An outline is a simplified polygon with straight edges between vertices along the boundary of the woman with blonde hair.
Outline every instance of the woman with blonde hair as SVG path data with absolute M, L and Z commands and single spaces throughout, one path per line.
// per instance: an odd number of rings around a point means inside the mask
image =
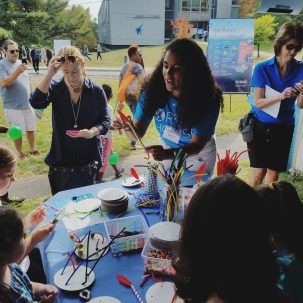
M 30 102 L 33 108 L 40 109 L 45 108 L 52 102 L 52 123 L 53 129 L 51 147 L 49 152 L 44 162 L 49 166 L 49 180 L 53 195 L 59 191 L 93 184 L 101 165 L 101 148 L 97 136 L 106 134 L 109 128 L 110 120 L 107 110 L 107 104 L 105 95 L 101 86 L 95 83 L 86 77 L 84 58 L 79 49 L 73 46 L 65 46 L 60 49 L 57 54 L 51 60 L 46 74 L 30 97 Z M 60 69 L 64 76 L 58 80 L 53 78 Z

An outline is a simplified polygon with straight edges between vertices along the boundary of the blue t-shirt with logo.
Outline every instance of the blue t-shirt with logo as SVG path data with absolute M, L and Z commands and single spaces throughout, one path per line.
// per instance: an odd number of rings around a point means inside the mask
M 251 86 L 253 87 L 262 88 L 266 90 L 266 85 L 280 93 L 282 93 L 286 87 L 293 87 L 295 83 L 296 83 L 303 79 L 303 62 L 295 60 L 292 62 L 283 78 L 280 77 L 278 66 L 275 57 L 257 64 L 254 69 L 252 77 Z M 266 113 L 262 110 L 254 106 L 253 89 L 249 97 L 249 101 L 252 105 L 252 109 L 256 117 L 259 121 L 267 123 L 286 124 L 294 124 L 294 113 L 295 109 L 294 107 L 296 98 L 289 98 L 286 100 L 281 101 L 279 112 L 277 118 L 274 117 Z
M 162 140 L 171 148 L 178 148 L 190 143 L 191 139 L 193 135 L 204 137 L 210 137 L 214 134 L 215 130 L 216 123 L 218 118 L 220 105 L 219 106 L 219 102 L 215 108 L 209 113 L 203 117 L 201 119 L 195 126 L 190 129 L 183 128 L 179 129 L 177 123 L 178 119 L 177 108 L 177 100 L 171 96 L 163 107 L 156 110 L 154 117 L 155 122 L 157 130 Z M 145 123 L 150 124 L 152 119 L 144 115 L 143 110 L 144 105 L 146 98 L 145 93 L 141 93 L 136 110 L 135 119 Z

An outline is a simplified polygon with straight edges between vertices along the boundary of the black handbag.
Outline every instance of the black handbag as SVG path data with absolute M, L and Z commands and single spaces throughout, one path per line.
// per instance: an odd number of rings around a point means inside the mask
M 249 142 L 253 140 L 253 132 L 254 120 L 254 116 L 253 112 L 250 112 L 246 114 L 240 119 L 238 128 L 242 136 L 244 142 Z

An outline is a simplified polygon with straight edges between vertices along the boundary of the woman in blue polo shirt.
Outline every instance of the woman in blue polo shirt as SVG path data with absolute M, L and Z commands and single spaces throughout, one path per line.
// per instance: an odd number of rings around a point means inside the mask
M 252 90 L 250 97 L 252 107 L 251 110 L 254 113 L 255 119 L 253 135 L 253 140 L 247 143 L 249 153 L 250 165 L 253 169 L 250 179 L 250 185 L 255 186 L 264 182 L 268 184 L 277 181 L 280 172 L 286 171 L 289 153 L 294 127 L 294 120 L 295 102 L 301 109 L 303 106 L 303 62 L 295 59 L 296 53 L 302 49 L 303 37 L 303 28 L 302 24 L 286 23 L 280 27 L 273 44 L 275 57 L 260 63 L 255 66 L 251 82 Z
M 193 40 L 183 38 L 175 40 L 167 46 L 164 54 L 150 77 L 143 86 L 134 117 L 133 125 L 139 136 L 144 136 L 151 121 L 155 119 L 156 127 L 161 139 L 161 145 L 152 145 L 145 149 L 156 161 L 170 160 L 174 157 L 175 151 L 181 148 L 189 155 L 187 166 L 193 165 L 190 169 L 195 172 L 203 161 L 208 162 L 207 173 L 212 174 L 216 159 L 216 145 L 213 137 L 220 108 L 223 109 L 222 90 L 216 85 L 206 58 L 201 48 Z M 117 121 L 114 124 L 117 129 L 124 127 L 127 135 L 131 138 L 133 134 L 127 126 Z

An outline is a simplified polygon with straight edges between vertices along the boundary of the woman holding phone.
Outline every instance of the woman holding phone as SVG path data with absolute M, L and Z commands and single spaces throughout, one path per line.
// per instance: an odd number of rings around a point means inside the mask
M 102 87 L 85 77 L 85 68 L 84 59 L 79 49 L 73 46 L 65 46 L 58 51 L 57 55 L 52 58 L 48 67 L 47 72 L 40 83 L 30 97 L 30 102 L 33 108 L 38 109 L 46 108 L 52 102 L 52 123 L 53 129 L 51 147 L 49 152 L 44 162 L 49 166 L 49 181 L 53 195 L 59 191 L 93 184 L 101 165 L 101 148 L 97 136 L 106 134 L 110 124 L 110 119 L 107 110 L 107 101 Z M 59 69 L 63 74 L 63 78 L 59 80 L 52 79 Z

